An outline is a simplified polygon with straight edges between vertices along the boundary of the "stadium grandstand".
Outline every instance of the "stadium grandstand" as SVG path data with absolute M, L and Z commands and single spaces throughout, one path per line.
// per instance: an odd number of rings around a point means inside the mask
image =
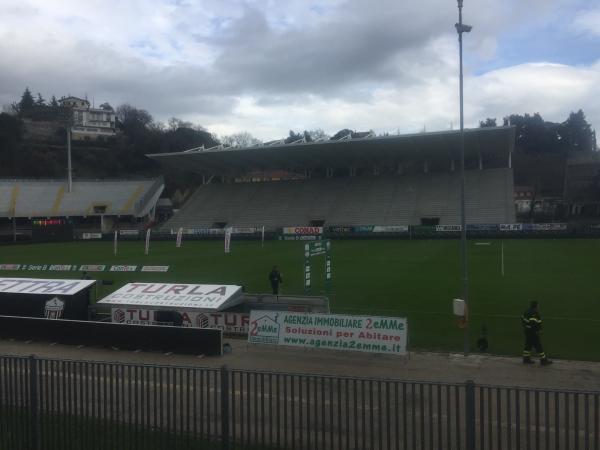
M 26 180 L 22 179 L 0 180 L 0 228 L 2 236 L 25 237 L 30 236 L 32 230 L 39 226 L 62 227 L 66 233 L 81 230 L 100 233 L 110 231 L 121 226 L 134 227 L 142 226 L 153 219 L 156 204 L 164 188 L 163 177 L 149 179 L 107 180 L 79 180 L 73 181 L 70 193 L 67 180 Z
M 376 137 L 370 134 L 356 138 L 287 143 L 280 141 L 244 148 L 231 147 L 199 148 L 176 153 L 152 154 L 148 156 L 166 165 L 201 174 L 204 181 L 175 215 L 161 227 L 164 231 L 182 228 L 264 227 L 343 225 L 455 225 L 460 223 L 459 194 L 460 190 L 459 157 L 460 134 L 457 130 L 440 132 Z M 511 126 L 467 130 L 465 134 L 466 199 L 467 224 L 511 223 L 515 221 L 512 162 L 515 130 Z

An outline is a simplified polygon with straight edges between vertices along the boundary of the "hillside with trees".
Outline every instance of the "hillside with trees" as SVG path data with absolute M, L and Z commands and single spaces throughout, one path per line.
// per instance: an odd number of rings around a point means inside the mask
M 199 183 L 198 175 L 181 173 L 159 165 L 144 154 L 175 152 L 197 147 L 232 146 L 249 146 L 259 144 L 259 140 L 246 132 L 219 137 L 202 127 L 173 117 L 165 124 L 156 120 L 148 111 L 125 103 L 116 108 L 118 134 L 114 138 L 85 141 L 73 141 L 72 150 L 74 177 L 97 178 L 165 175 L 168 195 Z M 27 87 L 19 102 L 15 102 L 0 113 L 0 178 L 34 177 L 64 177 L 66 172 L 66 128 L 71 114 L 69 108 L 61 108 L 54 94 L 48 102 L 39 92 L 35 96 Z M 559 194 L 563 185 L 564 161 L 571 154 L 597 151 L 596 137 L 582 110 L 571 112 L 563 123 L 546 122 L 540 114 L 513 114 L 503 119 L 503 124 L 517 127 L 514 159 L 515 185 L 533 185 L 541 195 Z M 342 129 L 330 137 L 321 129 L 298 131 L 290 130 L 289 135 L 281 139 L 287 142 L 325 140 L 336 140 L 351 136 L 362 136 L 373 132 L 357 133 L 349 129 Z M 488 118 L 480 122 L 481 127 L 497 126 L 496 118 Z M 45 132 L 31 133 L 31 129 Z

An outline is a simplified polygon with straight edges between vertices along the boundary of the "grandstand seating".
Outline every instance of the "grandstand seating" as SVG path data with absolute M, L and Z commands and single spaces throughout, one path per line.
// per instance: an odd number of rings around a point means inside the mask
M 0 180 L 0 217 L 49 217 L 105 215 L 124 216 L 129 215 L 141 217 L 147 215 L 157 200 L 164 186 L 162 178 L 157 179 L 96 181 L 74 181 L 72 192 L 67 192 L 67 183 L 63 180 Z
M 328 225 L 419 225 L 422 218 L 439 218 L 439 224 L 460 224 L 459 198 L 460 180 L 458 172 L 403 176 L 367 176 L 255 183 L 209 184 L 200 187 L 174 217 L 164 225 L 164 229 L 213 227 L 218 221 L 229 226 L 263 226 L 270 227 L 308 225 L 311 221 L 322 220 Z M 466 204 L 467 222 L 475 224 L 502 223 L 512 223 L 515 219 L 513 203 L 513 177 L 511 168 L 468 171 L 466 177 Z

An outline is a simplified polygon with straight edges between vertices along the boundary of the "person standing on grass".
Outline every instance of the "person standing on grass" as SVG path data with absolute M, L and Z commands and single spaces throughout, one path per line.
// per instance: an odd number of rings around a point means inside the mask
M 269 280 L 272 288 L 273 294 L 274 295 L 279 295 L 279 285 L 283 283 L 282 275 L 279 271 L 278 266 L 274 265 L 269 275 Z
M 533 348 L 539 357 L 542 365 L 547 365 L 552 364 L 552 361 L 548 359 L 543 349 L 539 334 L 542 328 L 542 320 L 538 310 L 538 301 L 532 301 L 528 310 L 524 312 L 521 319 L 525 336 L 525 344 L 523 352 L 523 364 L 534 364 L 534 362 L 531 358 Z

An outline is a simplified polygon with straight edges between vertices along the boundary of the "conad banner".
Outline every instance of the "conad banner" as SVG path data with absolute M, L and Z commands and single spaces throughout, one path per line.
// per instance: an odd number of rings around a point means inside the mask
M 298 226 L 299 227 L 283 227 L 283 235 L 319 235 L 323 234 L 323 227 Z
M 407 322 L 405 318 L 367 316 L 356 316 L 253 310 L 250 316 L 248 342 L 256 344 L 270 344 L 311 348 L 324 348 L 329 349 L 359 351 L 372 353 L 401 354 L 406 353 L 407 337 Z

